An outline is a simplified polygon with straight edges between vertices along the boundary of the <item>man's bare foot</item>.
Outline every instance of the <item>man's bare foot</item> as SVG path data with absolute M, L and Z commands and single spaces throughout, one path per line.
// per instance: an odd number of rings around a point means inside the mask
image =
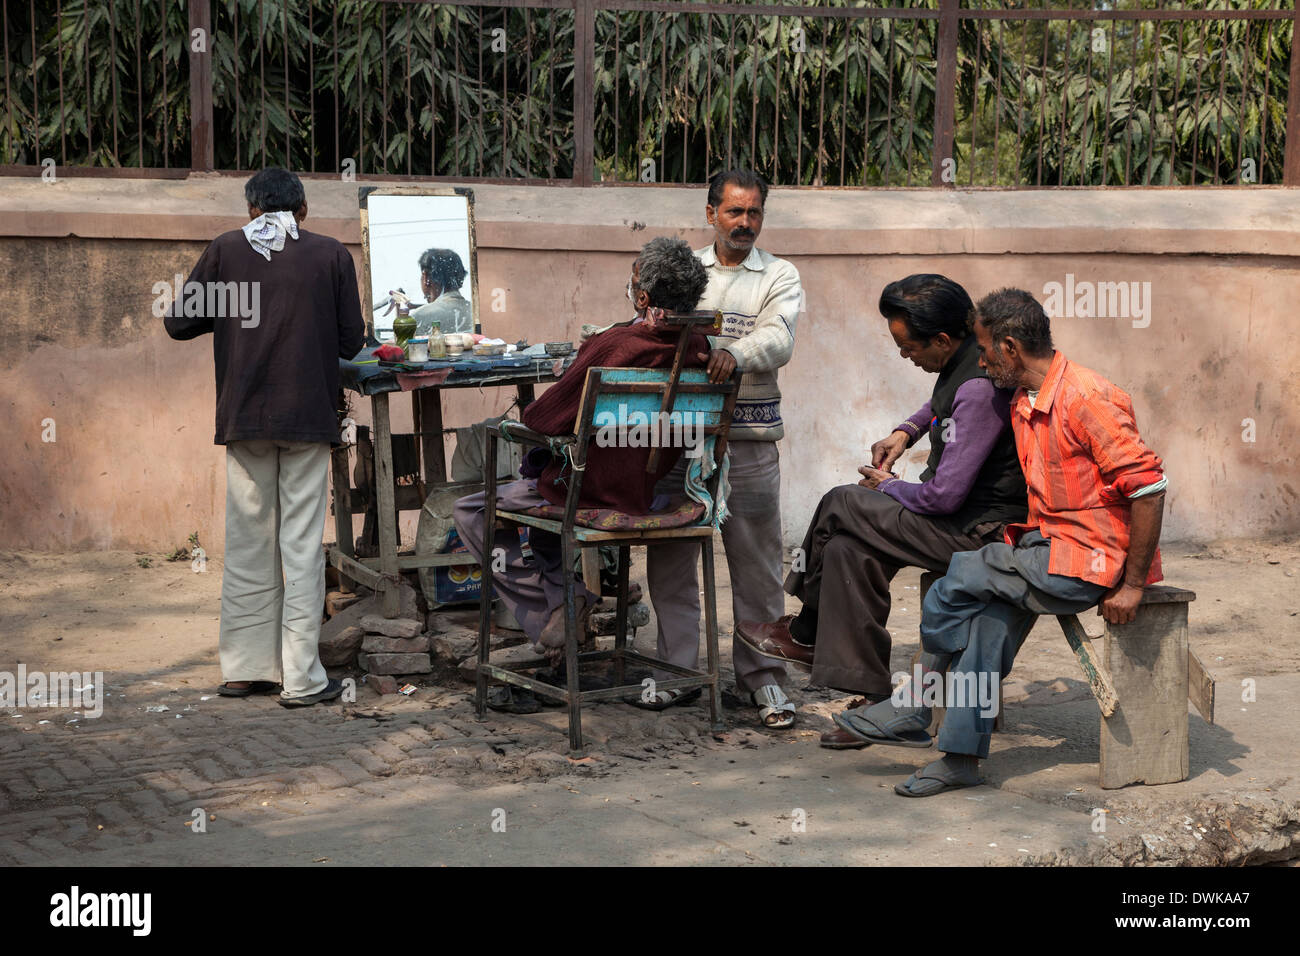
M 538 642 L 549 663 L 555 667 L 565 658 L 565 607 L 562 605 L 553 611 L 550 618 L 539 636 Z M 595 605 L 587 603 L 585 595 L 579 595 L 577 599 L 577 620 L 578 644 L 584 643 L 586 622 Z

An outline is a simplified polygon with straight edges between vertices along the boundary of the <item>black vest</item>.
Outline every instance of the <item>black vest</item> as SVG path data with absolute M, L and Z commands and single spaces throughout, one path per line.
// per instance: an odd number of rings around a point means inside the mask
M 985 522 L 1011 523 L 1023 521 L 1027 514 L 1027 491 L 1012 432 L 1009 424 L 1001 434 L 979 471 L 966 500 L 951 519 L 965 534 Z M 919 478 L 923 482 L 930 480 L 935 474 L 944 450 L 945 420 L 950 419 L 957 389 L 971 378 L 987 377 L 978 364 L 978 353 L 974 334 L 968 334 L 940 372 L 931 397 L 932 422 L 929 435 L 931 448 L 926 469 Z

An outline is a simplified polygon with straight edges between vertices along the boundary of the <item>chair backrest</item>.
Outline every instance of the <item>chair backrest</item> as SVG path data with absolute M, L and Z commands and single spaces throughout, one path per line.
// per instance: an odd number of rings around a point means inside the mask
M 705 487 L 715 502 L 741 377 L 739 370 L 723 383 L 711 384 L 704 369 L 671 369 L 589 367 L 575 427 L 576 442 L 573 450 L 575 474 L 570 486 L 566 511 L 576 510 L 589 445 L 592 440 L 624 447 L 657 449 L 702 447 L 712 436 L 714 467 Z M 671 408 L 663 411 L 671 389 Z

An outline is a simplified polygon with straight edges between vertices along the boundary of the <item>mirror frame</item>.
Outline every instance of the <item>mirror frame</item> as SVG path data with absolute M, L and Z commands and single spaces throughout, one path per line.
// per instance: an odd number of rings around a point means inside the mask
M 467 200 L 467 207 L 469 238 L 469 279 L 472 291 L 473 332 L 481 334 L 479 301 L 476 234 L 474 208 L 474 194 L 472 188 L 457 186 L 453 187 L 417 185 L 373 185 L 358 187 L 361 236 L 363 252 L 363 308 L 367 335 L 375 337 L 372 307 L 374 300 L 371 285 L 371 276 L 368 197 L 373 196 L 461 196 Z

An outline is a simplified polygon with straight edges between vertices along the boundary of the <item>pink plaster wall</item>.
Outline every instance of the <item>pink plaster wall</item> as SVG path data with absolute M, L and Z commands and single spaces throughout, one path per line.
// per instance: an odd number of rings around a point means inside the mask
M 898 356 L 874 305 L 886 282 L 913 272 L 944 272 L 977 297 L 1005 284 L 1038 292 L 1070 271 L 1079 279 L 1151 282 L 1153 311 L 1149 328 L 1134 328 L 1130 319 L 1060 318 L 1053 323 L 1058 348 L 1130 391 L 1145 439 L 1166 461 L 1170 482 L 1165 540 L 1260 536 L 1300 530 L 1300 471 L 1295 460 L 1300 390 L 1292 373 L 1300 354 L 1292 304 L 1299 300 L 1300 206 L 1289 191 L 1274 191 L 1275 218 L 1264 204 L 1242 212 L 1240 221 L 1196 207 L 1197 196 L 1173 190 L 1139 200 L 1163 215 L 1158 230 L 1133 219 L 1109 242 L 1104 222 L 1063 222 L 1059 196 L 1004 213 L 1006 220 L 981 228 L 978 216 L 1000 214 L 1000 194 L 937 194 L 775 190 L 761 246 L 792 258 L 808 293 L 793 360 L 781 375 L 787 436 L 781 447 L 786 542 L 795 544 L 821 492 L 855 476 L 870 444 L 927 399 L 932 379 Z M 147 239 L 121 196 L 143 205 L 150 183 L 112 184 L 121 218 L 101 209 L 92 228 L 63 227 L 78 215 L 50 201 L 51 215 L 35 216 L 28 192 L 21 219 L 6 217 L 0 232 L 0 272 L 6 279 L 8 314 L 0 329 L 0 397 L 9 427 L 7 453 L 0 457 L 0 547 L 51 550 L 94 548 L 172 549 L 194 530 L 214 554 L 222 549 L 224 452 L 212 444 L 213 385 L 209 339 L 173 343 L 150 312 L 152 282 L 189 269 L 207 237 L 240 221 L 227 183 L 201 185 L 219 213 L 183 216 Z M 512 340 L 576 340 L 580 324 L 625 318 L 624 286 L 635 249 L 654 234 L 681 234 L 703 245 L 702 192 L 678 189 L 606 190 L 533 189 L 531 206 L 516 210 L 518 188 L 496 187 L 513 202 L 479 202 L 479 287 L 485 331 Z M 326 213 L 306 225 L 356 243 L 347 205 L 355 190 L 308 184 L 309 202 Z M 445 401 L 447 425 L 465 424 L 505 410 L 512 392 L 456 390 Z M 922 224 L 891 216 L 878 231 L 868 228 L 883 204 L 918 211 Z M 410 427 L 409 401 L 393 398 L 395 429 Z M 923 446 L 911 451 L 907 478 L 919 475 Z M 505 289 L 505 312 L 489 309 L 493 289 Z M 42 442 L 42 419 L 56 422 L 57 441 Z M 1242 441 L 1243 419 L 1254 419 L 1255 442 Z M 932 207 L 946 202 L 963 214 L 943 218 Z M 404 517 L 404 539 L 414 534 L 415 513 Z M 1139 202 L 1108 192 L 1102 203 Z M 1138 240 L 1146 229 L 1151 253 Z

